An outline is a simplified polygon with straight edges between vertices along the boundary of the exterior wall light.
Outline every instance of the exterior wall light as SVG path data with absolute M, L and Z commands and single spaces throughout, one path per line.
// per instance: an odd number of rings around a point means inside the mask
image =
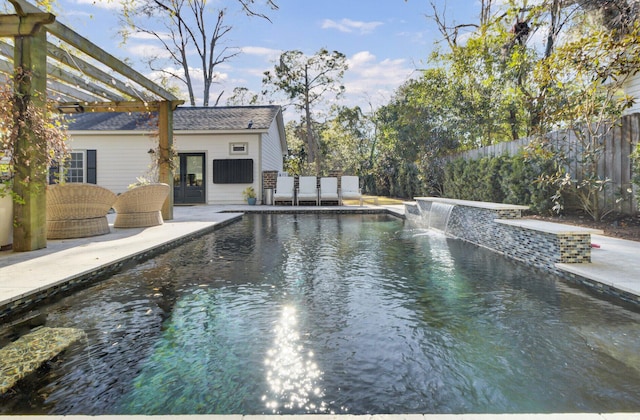
M 66 104 L 61 104 L 57 106 L 57 110 L 61 113 L 72 114 L 84 113 L 84 107 L 78 103 L 70 103 Z

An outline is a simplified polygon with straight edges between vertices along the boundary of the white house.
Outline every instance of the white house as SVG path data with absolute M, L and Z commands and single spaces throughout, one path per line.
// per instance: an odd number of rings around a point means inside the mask
M 260 203 L 263 171 L 282 171 L 287 147 L 281 106 L 239 106 L 235 107 L 179 107 L 173 113 L 174 147 L 178 155 L 174 172 L 174 204 L 236 204 L 244 202 L 242 191 L 249 186 L 254 186 Z M 71 158 L 65 165 L 64 176 L 68 182 L 83 182 L 94 183 L 118 193 L 123 192 L 140 177 L 148 177 L 155 157 L 158 140 L 155 135 L 155 116 L 144 113 L 86 113 L 74 115 L 69 124 Z

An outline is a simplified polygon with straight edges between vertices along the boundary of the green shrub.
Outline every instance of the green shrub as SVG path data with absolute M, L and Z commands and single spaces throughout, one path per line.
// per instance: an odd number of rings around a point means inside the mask
M 541 214 L 550 213 L 553 203 L 552 197 L 554 193 L 552 188 L 539 180 L 546 171 L 553 170 L 553 163 L 540 158 L 531 158 L 521 154 L 514 156 L 486 157 L 479 159 L 466 161 L 461 158 L 451 161 L 445 166 L 443 188 L 445 196 L 456 199 L 528 205 L 533 212 Z

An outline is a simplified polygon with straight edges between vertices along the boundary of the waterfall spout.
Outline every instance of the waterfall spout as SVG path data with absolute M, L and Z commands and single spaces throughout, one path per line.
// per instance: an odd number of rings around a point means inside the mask
M 429 214 L 429 218 L 428 228 L 438 230 L 444 233 L 446 233 L 448 221 L 452 210 L 454 206 L 453 204 L 436 202 L 432 202 Z

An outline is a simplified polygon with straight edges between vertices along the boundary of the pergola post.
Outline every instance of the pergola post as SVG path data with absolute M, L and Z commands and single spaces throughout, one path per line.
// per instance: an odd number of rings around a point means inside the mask
M 173 113 L 174 105 L 169 101 L 163 101 L 159 103 L 158 116 L 159 140 L 159 157 L 158 178 L 159 182 L 168 184 L 171 187 L 170 192 L 162 208 L 162 216 L 164 220 L 173 220 L 174 189 L 173 186 L 174 184 L 172 166 L 172 162 L 173 156 L 172 152 L 173 146 Z
M 46 139 L 39 137 L 31 127 L 32 121 L 26 111 L 31 110 L 40 115 L 41 121 L 46 120 L 46 61 L 47 53 L 45 29 L 40 28 L 27 35 L 18 35 L 14 37 L 14 69 L 17 76 L 14 82 L 14 90 L 18 99 L 14 115 L 14 121 L 19 127 L 19 136 L 14 149 L 15 171 L 13 191 L 23 202 L 14 202 L 14 220 L 18 221 L 13 230 L 13 251 L 30 251 L 46 247 L 46 160 L 47 148 Z

